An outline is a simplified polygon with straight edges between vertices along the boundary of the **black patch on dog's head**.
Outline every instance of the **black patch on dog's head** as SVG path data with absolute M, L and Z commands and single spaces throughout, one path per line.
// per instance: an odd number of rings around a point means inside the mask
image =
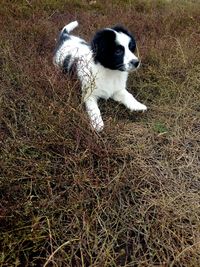
M 124 47 L 116 42 L 116 32 L 121 32 L 127 35 L 131 38 L 130 45 L 129 49 L 133 52 L 134 52 L 136 46 L 135 41 L 132 35 L 126 30 L 122 27 L 120 26 L 116 26 L 110 29 L 104 29 L 96 33 L 91 43 L 91 47 L 94 55 L 94 59 L 97 64 L 98 62 L 106 68 L 112 69 L 113 70 L 117 70 L 124 71 L 124 65 L 123 67 L 124 57 Z
M 124 53 L 122 47 L 122 52 L 120 56 L 116 56 L 115 52 L 117 47 L 117 45 L 115 41 L 116 37 L 116 35 L 114 31 L 108 29 L 104 29 L 96 33 L 93 40 L 92 39 L 91 47 L 94 54 L 94 59 L 96 63 L 98 62 L 105 67 L 113 70 L 120 69 L 120 67 L 123 63 L 123 59 Z
M 134 36 L 126 29 L 122 26 L 121 25 L 117 25 L 113 27 L 112 28 L 112 29 L 118 32 L 121 32 L 125 34 L 130 37 L 131 41 L 130 40 L 129 47 L 130 51 L 134 53 L 136 49 L 136 42 Z

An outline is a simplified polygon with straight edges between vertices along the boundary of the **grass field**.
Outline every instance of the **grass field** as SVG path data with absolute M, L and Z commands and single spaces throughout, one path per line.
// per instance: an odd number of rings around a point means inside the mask
M 70 266 L 75 267 L 112 267 L 116 266 L 137 267 L 200 267 L 200 2 L 179 0 L 169 1 L 131 0 L 127 1 L 43 0 L 9 1 L 1 0 L 0 8 L 0 148 L 0 266 L 17 267 L 47 266 L 58 267 Z M 131 74 L 128 83 L 129 90 L 138 100 L 147 105 L 148 111 L 144 113 L 129 112 L 125 107 L 111 101 L 100 103 L 103 119 L 105 123 L 105 130 L 98 135 L 91 130 L 81 100 L 79 83 L 56 70 L 52 63 L 52 57 L 58 32 L 66 24 L 76 18 L 80 25 L 74 32 L 89 41 L 96 30 L 120 23 L 126 26 L 136 36 L 142 67 L 135 73 Z

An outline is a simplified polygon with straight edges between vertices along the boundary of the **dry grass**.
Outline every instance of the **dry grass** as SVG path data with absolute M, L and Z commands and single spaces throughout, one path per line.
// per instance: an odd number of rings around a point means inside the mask
M 93 267 L 110 266 L 125 266 L 196 267 L 200 265 L 200 72 L 200 37 L 199 24 L 200 4 L 196 1 L 110 1 L 105 5 L 103 1 L 57 1 L 53 0 L 39 1 L 8 1 L 2 0 L 0 6 L 0 19 L 1 23 L 0 38 L 0 101 L 1 105 L 0 148 L 0 193 L 1 253 L 0 258 L 1 266 L 89 266 Z M 137 39 L 143 66 L 135 75 L 131 75 L 129 82 L 130 91 L 149 107 L 148 111 L 142 114 L 129 112 L 122 106 L 110 101 L 106 104 L 102 101 L 101 106 L 106 127 L 104 132 L 98 135 L 91 131 L 81 102 L 79 86 L 76 82 L 57 72 L 52 64 L 52 55 L 58 30 L 71 19 L 78 19 L 81 25 L 76 32 L 89 40 L 96 29 L 121 22 L 134 32 Z

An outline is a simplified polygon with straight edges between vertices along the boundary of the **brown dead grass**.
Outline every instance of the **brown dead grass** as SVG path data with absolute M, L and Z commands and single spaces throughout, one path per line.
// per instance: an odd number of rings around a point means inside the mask
M 0 161 L 0 180 L 1 266 L 143 266 L 173 266 L 198 267 L 200 262 L 200 137 L 200 53 L 199 46 L 200 40 L 199 23 L 200 5 L 195 1 L 106 1 L 106 6 L 104 1 L 49 1 L 3 1 L 0 5 L 0 64 L 1 68 L 0 85 L 1 120 L 0 137 L 1 148 Z M 150 108 L 145 114 L 131 113 L 122 106 L 110 101 L 100 103 L 106 127 L 101 134 L 94 133 L 90 128 L 81 101 L 79 85 L 76 80 L 71 80 L 57 71 L 52 64 L 52 55 L 58 30 L 66 23 L 77 18 L 81 25 L 75 32 L 90 40 L 92 33 L 99 28 L 119 23 L 126 25 L 135 34 L 143 64 L 141 69 L 129 78 L 129 90 Z

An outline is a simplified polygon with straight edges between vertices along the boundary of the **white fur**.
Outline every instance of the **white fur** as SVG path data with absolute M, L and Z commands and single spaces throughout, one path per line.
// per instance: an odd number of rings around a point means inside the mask
M 71 62 L 75 59 L 77 60 L 77 75 L 81 82 L 82 88 L 83 100 L 93 128 L 97 131 L 101 131 L 103 129 L 104 125 L 99 108 L 97 103 L 100 97 L 106 99 L 111 98 L 123 104 L 132 111 L 143 111 L 147 109 L 147 107 L 136 100 L 126 89 L 126 85 L 128 74 L 130 68 L 129 63 L 131 60 L 135 60 L 138 58 L 129 50 L 128 45 L 130 37 L 123 33 L 115 32 L 117 36 L 117 40 L 119 44 L 123 45 L 125 49 L 124 64 L 126 63 L 127 71 L 112 70 L 104 67 L 99 63 L 94 63 L 92 52 L 89 45 L 83 44 L 84 40 L 76 36 L 70 35 L 70 39 L 65 42 L 56 52 L 54 59 L 55 64 L 61 67 L 66 56 L 69 55 L 71 56 Z M 78 24 L 78 22 L 74 21 L 64 27 L 62 31 L 65 29 L 69 32 L 75 28 Z
M 120 44 L 124 46 L 125 50 L 124 63 L 126 67 L 127 71 L 131 70 L 130 62 L 133 60 L 138 60 L 138 58 L 130 51 L 128 46 L 130 39 L 130 37 L 125 34 L 120 32 L 121 33 L 116 32 L 116 41 Z

